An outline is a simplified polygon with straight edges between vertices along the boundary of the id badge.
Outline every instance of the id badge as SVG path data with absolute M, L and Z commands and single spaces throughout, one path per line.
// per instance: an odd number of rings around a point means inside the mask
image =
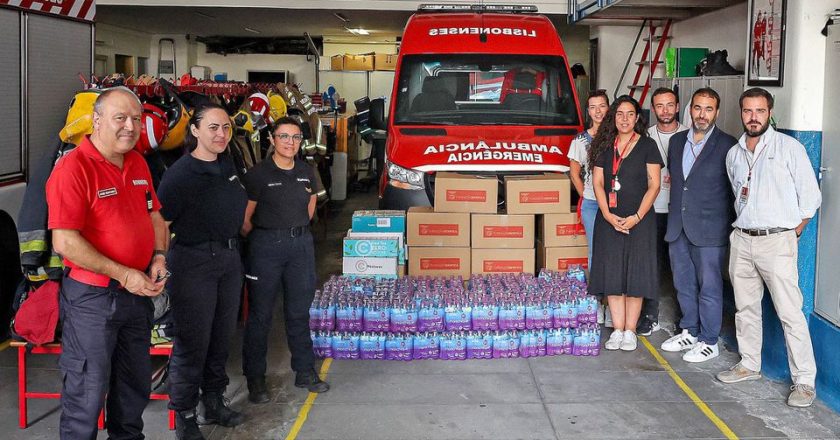
M 664 174 L 663 178 L 662 187 L 663 190 L 669 190 L 671 185 L 671 179 L 669 174 Z
M 749 194 L 749 187 L 745 186 L 744 185 L 741 189 L 739 197 L 739 203 L 742 204 L 746 204 L 748 200 Z
M 608 196 L 608 207 L 611 208 L 617 208 L 617 194 L 615 191 L 611 191 Z

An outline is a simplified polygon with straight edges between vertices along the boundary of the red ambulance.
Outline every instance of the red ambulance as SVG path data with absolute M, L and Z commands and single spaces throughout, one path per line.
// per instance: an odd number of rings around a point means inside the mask
M 536 6 L 481 5 L 422 5 L 406 24 L 399 53 L 389 114 L 385 172 L 380 183 L 381 207 L 388 209 L 405 209 L 410 206 L 427 206 L 433 203 L 435 172 L 451 171 L 498 176 L 547 172 L 563 172 L 568 170 L 568 148 L 573 137 L 583 129 L 581 112 L 564 49 L 555 28 L 548 18 L 537 14 Z

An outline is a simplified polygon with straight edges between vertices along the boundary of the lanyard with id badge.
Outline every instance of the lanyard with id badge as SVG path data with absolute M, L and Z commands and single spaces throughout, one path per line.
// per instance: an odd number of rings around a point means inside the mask
M 619 139 L 617 135 L 614 144 L 614 150 L 612 166 L 612 172 L 613 176 L 612 181 L 611 190 L 608 196 L 608 208 L 616 208 L 618 200 L 618 192 L 621 188 L 621 186 L 618 175 L 621 166 L 625 158 L 629 146 L 636 138 L 637 134 L 634 132 L 629 141 L 624 145 L 623 152 L 621 152 L 618 146 Z
M 748 175 L 746 181 L 741 188 L 739 192 L 738 200 L 740 205 L 746 205 L 749 197 L 751 180 L 753 169 L 757 163 L 760 157 L 769 147 L 765 145 L 765 148 L 756 156 L 754 161 L 750 162 L 749 158 L 746 153 L 744 153 L 745 159 L 747 163 L 748 167 Z

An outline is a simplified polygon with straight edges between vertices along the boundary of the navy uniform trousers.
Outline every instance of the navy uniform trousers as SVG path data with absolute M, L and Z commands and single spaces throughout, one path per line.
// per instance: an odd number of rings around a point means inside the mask
M 97 421 L 100 410 L 106 404 L 108 436 L 111 440 L 144 439 L 142 414 L 149 400 L 151 380 L 151 362 L 149 350 L 153 313 L 151 298 L 134 295 L 116 286 L 98 287 L 82 283 L 65 276 L 62 283 L 60 298 L 61 315 L 63 320 L 62 335 L 62 353 L 58 362 L 64 379 L 61 398 L 60 438 L 64 440 L 96 439 L 97 433 Z
M 248 316 L 244 334 L 243 369 L 246 377 L 255 378 L 265 376 L 269 333 L 276 299 L 283 292 L 283 308 L 288 345 L 291 353 L 291 367 L 296 373 L 313 368 L 314 360 L 309 324 L 309 308 L 313 300 L 316 280 L 313 236 L 305 227 L 295 236 L 287 229 L 255 229 L 249 234 L 248 271 L 246 278 L 248 285 Z
M 198 405 L 199 391 L 223 393 L 229 381 L 225 368 L 228 357 L 230 340 L 235 330 L 242 286 L 242 261 L 235 244 L 207 242 L 191 246 L 179 245 L 176 240 L 168 253 L 168 265 L 173 274 L 167 285 L 169 291 L 175 329 L 175 334 L 169 373 L 170 410 L 182 411 L 194 409 Z

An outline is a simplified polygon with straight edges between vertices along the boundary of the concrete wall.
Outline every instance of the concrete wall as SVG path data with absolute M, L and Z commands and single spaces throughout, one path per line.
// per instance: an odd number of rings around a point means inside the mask
M 840 2 L 836 0 L 789 0 L 787 8 L 785 53 L 783 87 L 770 87 L 766 88 L 774 95 L 776 101 L 774 115 L 780 127 L 807 131 L 822 130 L 823 118 L 822 106 L 823 102 L 825 59 L 825 38 L 819 33 L 826 21 L 828 12 L 840 6 Z
M 153 35 L 119 28 L 105 24 L 97 24 L 95 27 L 95 57 L 103 56 L 107 58 L 106 63 L 106 73 L 113 73 L 115 70 L 115 54 L 134 56 L 135 73 L 138 66 L 137 57 L 150 57 L 151 51 L 152 36 Z M 149 69 L 156 69 L 156 60 L 149 59 Z
M 716 50 L 726 49 L 729 55 L 728 60 L 736 69 L 744 70 L 746 55 L 747 35 L 745 22 L 748 18 L 748 4 L 744 2 L 736 5 L 687 20 L 674 23 L 672 27 L 672 34 L 671 47 L 698 47 Z
M 629 93 L 628 85 L 632 84 L 633 77 L 636 65 L 631 64 L 628 68 L 624 81 L 618 83 L 625 65 L 630 54 L 639 28 L 632 26 L 592 26 L 590 30 L 590 39 L 597 38 L 599 46 L 598 53 L 598 64 L 597 88 L 606 89 L 611 98 L 618 85 L 618 96 Z M 633 62 L 638 61 L 641 57 L 644 45 L 640 44 L 632 57 Z

